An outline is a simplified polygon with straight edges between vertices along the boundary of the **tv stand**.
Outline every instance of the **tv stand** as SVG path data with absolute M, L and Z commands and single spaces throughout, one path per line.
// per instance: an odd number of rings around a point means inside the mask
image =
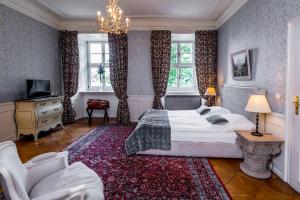
M 16 120 L 17 124 L 18 140 L 21 135 L 33 135 L 36 142 L 38 139 L 38 134 L 42 131 L 47 131 L 55 127 L 60 124 L 63 128 L 62 120 L 63 108 L 63 99 L 62 95 L 57 97 L 52 97 L 33 99 L 18 101 L 16 103 Z

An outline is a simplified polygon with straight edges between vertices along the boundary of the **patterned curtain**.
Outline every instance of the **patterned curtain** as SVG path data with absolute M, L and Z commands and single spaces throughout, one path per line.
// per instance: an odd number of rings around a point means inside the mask
M 154 95 L 153 105 L 153 109 L 164 109 L 162 104 L 161 99 L 165 95 L 167 87 L 168 80 L 170 67 L 171 45 L 171 33 L 170 31 L 162 30 L 156 30 L 151 32 L 151 51 L 152 73 L 152 79 L 155 96 Z
M 62 64 L 63 75 L 64 95 L 64 102 L 63 123 L 70 123 L 74 121 L 76 116 L 76 114 L 72 106 L 71 101 L 71 97 L 75 95 L 76 94 L 78 89 L 79 67 L 79 61 L 78 38 L 78 32 L 74 31 L 62 31 L 61 34 L 61 42 Z
M 204 95 L 208 86 L 215 87 L 216 89 L 217 83 L 217 31 L 213 30 L 212 31 L 196 31 L 195 36 L 195 58 L 196 72 L 198 85 L 198 89 L 201 96 Z M 208 106 L 212 106 L 215 105 L 215 97 L 213 96 L 206 97 Z
M 109 47 L 110 59 L 110 76 L 113 89 L 119 101 L 117 112 L 117 117 L 118 123 L 125 124 L 130 123 L 130 116 L 128 104 L 127 99 L 128 99 L 127 92 L 127 85 L 128 63 L 128 47 L 127 34 L 118 34 L 120 35 L 112 34 L 108 34 Z

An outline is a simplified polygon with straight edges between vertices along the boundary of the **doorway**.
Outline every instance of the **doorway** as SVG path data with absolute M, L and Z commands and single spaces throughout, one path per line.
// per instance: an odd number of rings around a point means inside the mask
M 297 97 L 300 97 L 300 16 L 299 18 L 294 19 L 289 22 L 288 47 L 288 65 L 287 70 L 286 109 L 286 128 L 287 134 L 286 139 L 287 143 L 286 148 L 286 158 L 285 167 L 286 181 L 298 192 L 300 192 L 300 112 L 297 113 L 297 107 L 299 104 Z

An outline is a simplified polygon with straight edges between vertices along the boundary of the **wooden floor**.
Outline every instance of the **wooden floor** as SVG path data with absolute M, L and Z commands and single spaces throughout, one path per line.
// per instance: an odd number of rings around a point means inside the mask
M 239 168 L 241 160 L 237 159 L 210 159 L 211 162 L 218 175 L 233 198 L 239 200 L 290 200 L 295 199 L 300 200 L 300 196 L 287 184 L 275 175 L 273 175 L 269 180 L 260 180 L 252 178 L 242 173 Z M 95 119 L 92 125 L 88 127 L 87 119 L 81 119 L 70 125 L 66 125 L 64 129 L 45 134 L 41 134 L 38 142 L 34 142 L 32 137 L 26 137 L 19 141 L 17 143 L 18 150 L 22 161 L 25 162 L 37 155 L 48 152 L 61 151 L 70 144 L 72 143 L 100 124 L 101 119 Z

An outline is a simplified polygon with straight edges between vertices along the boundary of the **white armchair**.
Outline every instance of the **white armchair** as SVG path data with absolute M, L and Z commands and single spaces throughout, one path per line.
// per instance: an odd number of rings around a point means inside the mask
M 100 200 L 104 199 L 103 189 L 104 189 L 103 183 L 97 174 L 82 163 L 78 162 L 71 165 L 68 164 L 68 152 L 52 153 L 43 154 L 32 159 L 24 164 L 20 161 L 15 144 L 12 141 L 0 143 L 0 172 L 1 184 L 7 200 L 84 200 Z

